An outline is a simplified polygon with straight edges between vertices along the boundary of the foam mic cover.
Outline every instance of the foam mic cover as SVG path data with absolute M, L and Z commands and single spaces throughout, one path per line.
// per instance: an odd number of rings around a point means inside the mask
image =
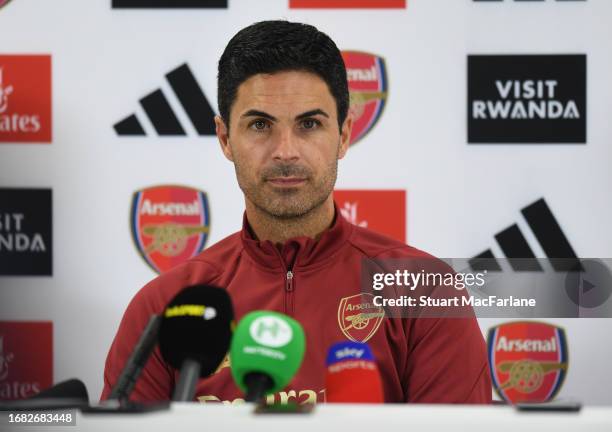
M 335 344 L 329 349 L 327 358 L 326 389 L 326 401 L 333 403 L 384 403 L 384 398 L 380 373 L 368 344 L 348 341 Z
M 231 368 L 232 375 L 237 385 L 246 395 L 246 401 L 258 401 L 266 395 L 283 389 L 291 380 L 297 372 L 302 362 L 305 349 L 305 338 L 303 329 L 297 321 L 281 313 L 266 311 L 256 311 L 248 314 L 240 321 L 235 331 L 230 350 Z
M 185 289 L 178 293 L 164 310 L 159 332 L 159 348 L 164 360 L 176 369 L 181 369 L 186 360 L 200 364 L 199 377 L 206 377 L 214 372 L 227 354 L 232 335 L 233 322 L 234 316 L 232 302 L 226 290 L 217 287 L 206 285 L 197 285 Z

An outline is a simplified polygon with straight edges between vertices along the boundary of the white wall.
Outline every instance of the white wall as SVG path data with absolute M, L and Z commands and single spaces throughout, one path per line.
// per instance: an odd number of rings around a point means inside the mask
M 197 137 L 188 121 L 181 122 L 190 132 L 188 138 L 160 138 L 152 133 L 143 138 L 117 137 L 112 125 L 134 111 L 147 122 L 137 100 L 160 86 L 172 97 L 163 75 L 187 61 L 211 103 L 216 103 L 216 63 L 227 41 L 237 30 L 260 19 L 283 18 L 311 23 L 328 33 L 342 49 L 364 50 L 386 57 L 389 81 L 388 105 L 376 127 L 341 161 L 338 189 L 408 189 L 407 236 L 411 244 L 442 257 L 469 257 L 491 246 L 499 257 L 492 235 L 521 218 L 519 209 L 544 196 L 579 255 L 585 257 L 612 257 L 612 217 L 611 186 L 612 134 L 610 118 L 612 103 L 612 58 L 610 54 L 612 1 L 522 3 L 510 1 L 486 4 L 463 0 L 408 0 L 407 10 L 373 11 L 288 10 L 288 0 L 230 0 L 229 10 L 111 10 L 109 1 L 17 0 L 0 10 L 0 54 L 23 53 L 53 55 L 53 143 L 49 145 L 0 145 L 0 187 L 51 187 L 53 191 L 54 277 L 1 278 L 0 320 L 52 320 L 55 325 L 54 381 L 76 376 L 84 379 L 94 399 L 101 393 L 104 359 L 127 302 L 142 285 L 155 276 L 138 255 L 132 243 L 128 221 L 131 195 L 136 189 L 157 184 L 182 184 L 200 188 L 210 195 L 212 223 L 209 245 L 240 228 L 243 204 L 231 165 L 222 157 L 215 137 Z M 506 54 L 586 53 L 588 57 L 588 143 L 584 145 L 466 145 L 466 54 Z M 603 338 L 612 330 L 612 320 L 546 320 L 566 327 L 569 343 L 571 368 L 559 397 L 577 397 L 588 403 L 612 403 L 609 368 L 612 348 Z M 482 319 L 483 332 L 497 321 Z M 177 101 L 171 100 L 176 112 L 183 113 Z

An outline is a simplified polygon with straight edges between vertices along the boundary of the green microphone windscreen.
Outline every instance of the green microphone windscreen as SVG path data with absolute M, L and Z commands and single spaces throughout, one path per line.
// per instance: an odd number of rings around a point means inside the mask
M 295 320 L 283 314 L 269 311 L 256 311 L 245 315 L 236 328 L 230 347 L 231 370 L 234 380 L 239 388 L 247 395 L 254 390 L 249 385 L 249 377 L 258 376 L 268 377 L 266 388 L 261 390 L 267 395 L 282 390 L 291 380 L 297 372 L 302 362 L 305 349 L 305 336 L 301 325 Z

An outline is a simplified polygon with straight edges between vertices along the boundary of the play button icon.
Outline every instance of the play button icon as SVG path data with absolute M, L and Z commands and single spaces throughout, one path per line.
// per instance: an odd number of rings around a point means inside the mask
M 607 266 L 599 260 L 589 259 L 580 260 L 583 270 L 581 271 L 578 266 L 567 274 L 565 281 L 565 285 L 566 293 L 573 303 L 581 307 L 588 308 L 594 308 L 600 306 L 608 300 L 612 292 L 612 276 Z
M 591 290 L 591 289 L 595 288 L 595 285 L 592 284 L 588 281 L 583 278 L 582 281 L 582 293 L 584 294 Z

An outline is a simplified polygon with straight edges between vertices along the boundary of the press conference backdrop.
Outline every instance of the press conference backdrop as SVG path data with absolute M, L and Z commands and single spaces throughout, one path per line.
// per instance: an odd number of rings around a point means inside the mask
M 14 0 L 0 3 L 0 335 L 0 387 L 2 399 L 28 396 L 53 383 L 74 376 L 83 378 L 94 398 L 100 393 L 105 356 L 127 304 L 140 287 L 168 267 L 240 229 L 244 204 L 232 166 L 222 155 L 209 121 L 216 110 L 216 63 L 231 35 L 255 21 L 280 18 L 311 23 L 330 35 L 343 51 L 358 119 L 353 144 L 339 167 L 337 200 L 351 222 L 379 230 L 441 257 L 472 257 L 484 252 L 502 259 L 517 244 L 526 244 L 536 257 L 554 256 L 555 251 L 540 243 L 537 224 L 529 223 L 521 210 L 535 207 L 544 226 L 559 224 L 561 235 L 579 257 L 612 257 L 611 163 L 612 157 L 612 58 L 610 54 L 612 4 L 609 0 L 551 1 L 397 0 L 377 3 L 391 8 L 358 9 L 303 8 L 310 1 L 286 0 L 205 2 L 218 8 L 122 8 L 122 1 Z M 590 404 L 612 404 L 610 365 L 612 319 L 546 319 L 566 331 L 569 359 L 568 374 L 558 397 L 573 397 Z M 163 203 L 175 203 L 183 223 L 199 227 L 186 239 L 155 245 L 153 233 L 141 230 L 144 224 L 163 222 Z M 506 320 L 480 319 L 482 333 Z

